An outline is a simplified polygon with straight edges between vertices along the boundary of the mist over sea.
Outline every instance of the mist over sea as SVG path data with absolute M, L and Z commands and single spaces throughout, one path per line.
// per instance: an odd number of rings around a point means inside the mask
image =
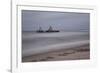
M 29 31 L 27 32 L 23 31 L 25 32 L 22 32 L 22 57 L 29 56 L 29 55 L 33 55 L 41 53 L 43 53 L 55 50 L 65 49 L 73 47 L 80 46 L 85 44 L 89 44 L 89 33 L 87 32 L 53 32 L 49 33 L 51 32 L 47 33 L 48 32 L 44 33 L 38 33 Z

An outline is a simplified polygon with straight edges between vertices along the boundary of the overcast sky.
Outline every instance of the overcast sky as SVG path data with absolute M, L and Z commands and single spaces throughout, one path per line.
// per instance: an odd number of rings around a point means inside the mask
M 60 12 L 46 11 L 41 11 L 27 10 L 22 10 L 22 31 L 35 31 L 39 29 L 39 26 L 41 26 L 43 30 L 47 30 L 49 27 L 50 26 L 54 27 L 52 28 L 54 29 L 62 31 L 89 31 L 90 18 L 90 14 L 88 13 L 79 13 L 65 12 Z

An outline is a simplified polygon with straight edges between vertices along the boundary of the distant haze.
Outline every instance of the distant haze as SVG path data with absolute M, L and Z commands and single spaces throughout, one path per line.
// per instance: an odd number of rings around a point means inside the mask
M 81 13 L 67 12 L 61 12 L 47 11 L 41 11 L 27 10 L 22 10 L 22 31 L 35 31 L 39 29 L 39 27 L 42 27 L 43 30 L 46 30 L 50 27 L 48 26 L 52 26 L 54 28 L 52 29 L 63 31 L 87 31 L 87 32 L 89 31 L 90 19 L 90 14 L 88 13 Z

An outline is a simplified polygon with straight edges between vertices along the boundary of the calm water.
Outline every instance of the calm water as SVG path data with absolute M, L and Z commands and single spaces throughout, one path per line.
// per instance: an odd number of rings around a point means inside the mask
M 89 34 L 86 32 L 61 32 L 47 33 L 42 33 L 28 32 L 23 32 L 22 35 L 22 54 L 23 58 L 25 56 L 27 56 L 40 53 L 50 51 L 52 50 L 63 49 L 64 47 L 67 48 L 74 46 L 73 47 L 75 46 L 89 43 Z

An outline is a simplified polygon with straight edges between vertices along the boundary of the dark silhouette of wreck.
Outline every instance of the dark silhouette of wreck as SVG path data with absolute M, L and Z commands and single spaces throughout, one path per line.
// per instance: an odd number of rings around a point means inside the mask
M 61 32 L 58 30 L 52 30 L 54 29 L 50 26 L 48 30 L 45 31 L 41 29 L 43 28 L 39 27 L 39 30 L 36 31 L 40 33 L 51 32 Z
M 37 32 L 44 32 L 40 26 L 38 31 L 37 29 Z

